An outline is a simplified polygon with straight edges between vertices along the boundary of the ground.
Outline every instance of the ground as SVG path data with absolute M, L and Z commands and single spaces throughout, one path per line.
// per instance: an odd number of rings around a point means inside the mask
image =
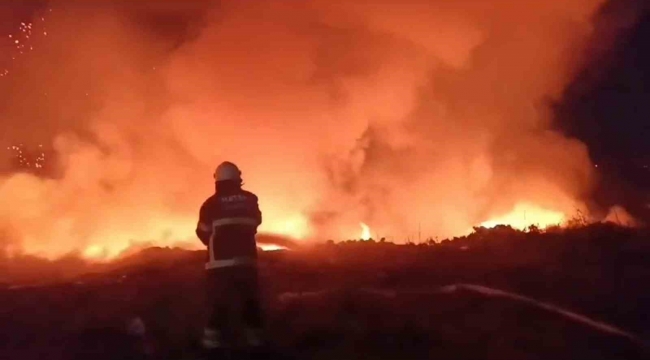
M 301 359 L 650 359 L 645 340 L 649 334 L 650 290 L 646 285 L 650 277 L 648 232 L 607 225 L 599 225 L 570 230 L 519 232 L 507 228 L 479 229 L 471 236 L 433 245 L 398 245 L 374 242 L 348 242 L 292 251 L 261 253 L 261 270 L 270 331 L 274 344 L 286 354 Z M 83 267 L 85 274 L 61 277 L 52 282 L 21 286 L 8 277 L 0 291 L 0 341 L 0 358 L 24 359 L 127 358 L 130 343 L 137 349 L 143 345 L 125 332 L 129 320 L 138 317 L 146 324 L 149 357 L 175 359 L 187 357 L 200 334 L 205 316 L 202 264 L 205 252 L 154 248 L 106 266 Z M 483 294 L 460 287 L 450 293 L 449 284 L 475 284 L 512 292 L 564 308 L 629 333 L 629 337 L 613 334 L 543 308 L 508 298 Z M 4 266 L 25 285 L 26 275 L 15 270 L 16 263 Z

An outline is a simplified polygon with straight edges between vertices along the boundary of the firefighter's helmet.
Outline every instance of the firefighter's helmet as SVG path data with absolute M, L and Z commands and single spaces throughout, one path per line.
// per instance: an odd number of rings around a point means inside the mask
M 231 162 L 225 161 L 220 164 L 216 169 L 214 175 L 215 181 L 223 181 L 230 180 L 241 181 L 241 172 L 235 164 Z

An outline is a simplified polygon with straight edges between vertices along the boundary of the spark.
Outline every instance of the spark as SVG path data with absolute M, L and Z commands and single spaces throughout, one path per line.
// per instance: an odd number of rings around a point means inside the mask
M 28 47 L 30 52 L 34 50 L 34 45 L 29 42 L 33 41 L 33 31 L 42 31 L 44 37 L 48 35 L 47 29 L 45 29 L 42 24 L 40 29 L 34 29 L 34 25 L 32 22 L 22 21 L 19 25 L 17 30 L 12 34 L 8 34 L 8 38 L 12 41 L 16 51 L 11 56 L 11 60 L 16 61 L 27 52 Z M 0 72 L 0 77 L 5 77 L 10 73 L 9 69 L 5 69 Z M 40 17 L 42 23 L 46 22 L 46 17 Z
M 45 169 L 46 163 L 46 156 L 43 150 L 43 145 L 41 144 L 37 147 L 41 148 L 40 153 L 36 156 L 31 152 L 23 149 L 25 148 L 23 144 L 17 145 L 11 145 L 6 149 L 14 152 L 15 165 L 19 168 L 15 170 L 24 169 L 34 169 L 38 170 Z

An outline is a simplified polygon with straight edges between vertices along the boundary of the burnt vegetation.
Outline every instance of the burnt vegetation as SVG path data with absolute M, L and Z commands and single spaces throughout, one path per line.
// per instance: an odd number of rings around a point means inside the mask
M 650 315 L 650 291 L 645 285 L 650 278 L 648 230 L 624 228 L 612 223 L 566 228 L 515 230 L 504 225 L 492 229 L 478 228 L 469 236 L 437 242 L 399 245 L 384 241 L 346 241 L 290 251 L 262 252 L 261 269 L 271 337 L 278 347 L 298 358 L 325 359 L 337 358 L 414 359 L 442 358 L 475 359 L 627 359 L 646 358 L 648 353 L 643 342 L 650 329 L 645 319 Z M 0 291 L 0 353 L 7 358 L 35 359 L 46 355 L 50 359 L 125 358 L 130 355 L 174 359 L 183 358 L 197 343 L 205 316 L 202 264 L 205 252 L 163 248 L 151 248 L 110 264 L 92 265 L 71 258 L 52 262 L 29 258 L 4 258 L 2 272 L 5 284 Z M 641 343 L 605 333 L 544 310 L 510 300 L 464 292 L 442 293 L 437 289 L 455 283 L 478 284 L 520 294 L 560 306 L 616 326 L 640 337 Z M 127 334 L 128 321 L 140 317 L 147 328 L 143 339 Z M 16 272 L 20 268 L 31 268 L 33 273 Z

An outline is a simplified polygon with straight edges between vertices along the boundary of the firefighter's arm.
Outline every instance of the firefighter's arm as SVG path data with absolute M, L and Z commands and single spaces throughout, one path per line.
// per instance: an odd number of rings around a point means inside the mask
M 196 234 L 203 244 L 207 246 L 209 242 L 212 232 L 211 220 L 207 211 L 205 204 L 200 209 L 199 219 L 196 230 Z
M 258 225 L 262 223 L 262 215 L 261 211 L 259 207 L 259 204 L 257 196 L 254 196 L 254 203 L 253 216 L 257 221 Z

